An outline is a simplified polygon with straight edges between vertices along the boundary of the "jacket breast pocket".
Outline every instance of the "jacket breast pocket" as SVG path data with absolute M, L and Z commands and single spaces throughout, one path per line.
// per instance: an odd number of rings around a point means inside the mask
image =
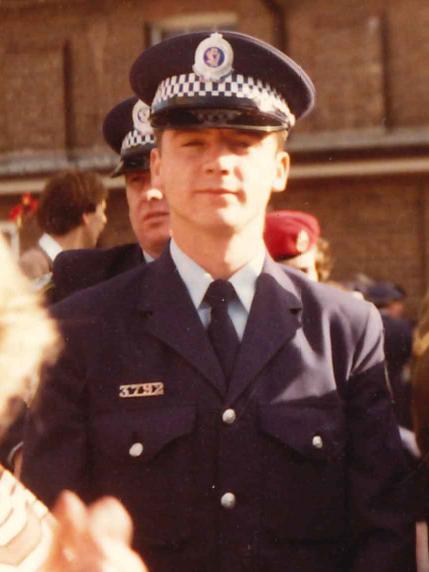
M 127 411 L 103 413 L 98 415 L 91 431 L 92 435 L 93 480 L 97 494 L 112 494 L 120 499 L 130 512 L 136 526 L 137 546 L 156 544 L 154 545 L 177 546 L 187 536 L 190 524 L 188 520 L 189 508 L 192 504 L 193 480 L 192 476 L 193 458 L 192 448 L 195 419 L 195 408 L 191 406 L 177 406 L 177 407 L 149 408 Z
M 344 466 L 345 430 L 343 416 L 340 407 L 297 406 L 281 404 L 261 407 L 260 418 L 264 442 L 262 449 L 263 483 L 263 526 L 271 534 L 274 541 L 289 540 L 318 540 L 339 538 L 344 532 L 345 512 L 345 471 Z

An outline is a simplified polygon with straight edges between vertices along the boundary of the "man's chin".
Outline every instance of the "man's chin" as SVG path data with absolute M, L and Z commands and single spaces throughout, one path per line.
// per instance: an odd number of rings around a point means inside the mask
M 167 245 L 170 238 L 170 233 L 165 231 L 159 232 L 153 232 L 153 229 L 152 232 L 147 232 L 142 235 L 142 239 L 139 242 L 142 248 L 148 252 L 156 252 L 161 253 Z

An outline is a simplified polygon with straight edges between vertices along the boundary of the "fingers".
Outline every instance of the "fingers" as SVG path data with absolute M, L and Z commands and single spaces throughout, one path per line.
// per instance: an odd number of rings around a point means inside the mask
M 84 504 L 75 493 L 68 491 L 63 491 L 58 498 L 52 512 L 58 521 L 65 530 L 75 531 L 85 527 L 87 515 L 87 510 Z
M 103 558 L 101 562 L 100 572 L 121 572 L 125 571 L 130 572 L 149 572 L 138 555 L 123 543 L 116 541 L 109 540 L 105 538 L 100 541 L 102 549 Z M 92 569 L 87 572 L 93 572 Z
M 92 536 L 89 525 L 87 509 L 80 499 L 73 493 L 65 490 L 58 499 L 52 512 L 56 519 L 58 525 L 55 536 L 50 558 L 46 567 L 46 572 L 83 572 L 87 566 L 88 572 L 101 572 L 101 568 L 96 566 L 102 559 L 102 550 Z
M 104 536 L 121 541 L 127 544 L 131 544 L 133 528 L 131 519 L 127 512 L 119 501 L 112 497 L 105 497 L 92 504 L 88 509 L 88 523 L 91 530 L 95 537 L 100 536 Z
M 65 491 L 60 496 L 54 508 L 53 513 L 57 520 L 58 524 L 50 559 L 45 568 L 44 572 L 121 572 L 125 570 L 129 572 L 148 572 L 138 555 L 129 548 L 132 535 L 132 525 L 130 517 L 119 501 L 110 497 L 103 498 L 88 507 L 73 493 Z

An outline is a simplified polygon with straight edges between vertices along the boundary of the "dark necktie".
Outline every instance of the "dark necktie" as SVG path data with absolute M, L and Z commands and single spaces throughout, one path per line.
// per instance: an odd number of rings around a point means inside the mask
M 211 283 L 205 295 L 205 300 L 211 307 L 211 320 L 207 330 L 208 335 L 221 366 L 227 381 L 229 381 L 239 346 L 239 339 L 231 319 L 228 314 L 228 306 L 229 302 L 236 298 L 236 293 L 231 283 L 225 280 L 218 279 Z

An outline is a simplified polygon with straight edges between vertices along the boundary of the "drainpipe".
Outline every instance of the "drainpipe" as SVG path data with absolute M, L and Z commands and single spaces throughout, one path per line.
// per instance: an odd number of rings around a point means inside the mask
M 285 13 L 285 10 L 281 3 L 277 0 L 261 0 L 262 4 L 271 12 L 273 19 L 273 43 L 276 47 L 282 51 L 285 51 L 286 47 Z

